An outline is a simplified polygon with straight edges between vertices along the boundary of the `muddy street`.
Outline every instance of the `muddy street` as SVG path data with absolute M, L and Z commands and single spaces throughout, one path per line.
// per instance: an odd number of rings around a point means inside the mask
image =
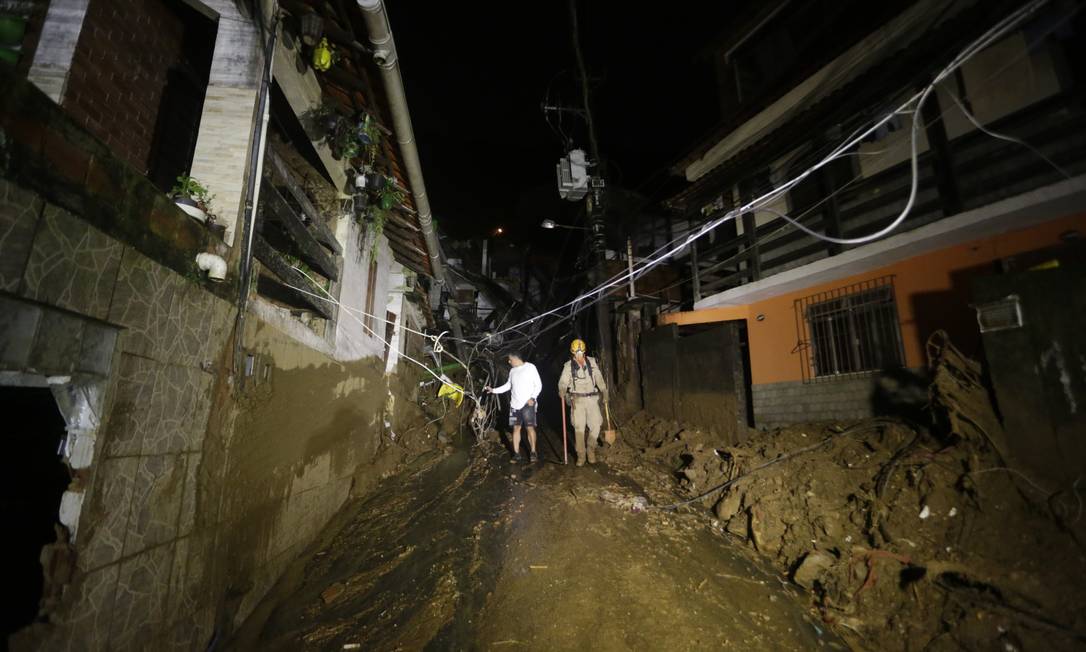
M 324 540 L 270 596 L 235 646 L 271 649 L 723 649 L 810 649 L 822 646 L 839 649 L 824 627 L 812 620 L 798 592 L 753 562 L 744 551 L 711 532 L 706 518 L 647 509 L 642 492 L 627 477 L 604 464 L 581 468 L 553 463 L 545 452 L 539 465 L 513 465 L 504 449 L 492 444 L 470 451 L 457 450 L 439 459 L 425 459 L 407 480 L 391 479 L 362 501 L 347 506 Z

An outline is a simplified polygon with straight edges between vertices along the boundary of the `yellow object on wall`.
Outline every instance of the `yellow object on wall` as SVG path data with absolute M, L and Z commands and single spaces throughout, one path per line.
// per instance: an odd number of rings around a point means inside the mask
M 331 67 L 333 60 L 333 55 L 331 47 L 328 42 L 327 38 L 322 38 L 316 47 L 314 48 L 312 61 L 314 69 L 320 71 L 326 71 Z

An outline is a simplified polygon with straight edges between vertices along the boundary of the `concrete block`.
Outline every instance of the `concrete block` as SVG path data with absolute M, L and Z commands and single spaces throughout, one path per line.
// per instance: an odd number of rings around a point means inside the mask
M 123 249 L 123 245 L 62 209 L 46 203 L 41 221 L 26 268 L 23 291 L 29 298 L 103 320 L 107 317 Z
M 116 347 L 118 332 L 115 328 L 95 322 L 87 322 L 84 330 L 81 354 L 76 367 L 77 371 L 104 376 L 108 376 Z
M 23 371 L 28 367 L 33 344 L 42 316 L 42 310 L 37 306 L 0 295 L 0 369 Z
M 15 293 L 19 288 L 32 245 L 35 230 L 42 210 L 43 202 L 37 194 L 23 188 L 5 179 L 0 179 L 0 250 L 3 254 L 0 258 L 0 290 Z
M 48 310 L 43 312 L 29 361 L 29 367 L 45 375 L 61 375 L 68 374 L 75 370 L 76 363 L 80 358 L 83 334 L 86 321 L 64 312 Z

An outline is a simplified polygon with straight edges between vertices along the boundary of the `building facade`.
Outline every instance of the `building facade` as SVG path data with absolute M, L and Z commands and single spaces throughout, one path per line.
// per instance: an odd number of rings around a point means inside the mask
M 365 19 L 354 3 L 346 14 L 319 2 L 53 0 L 45 3 L 4 3 L 0 11 L 23 35 L 0 67 L 4 95 L 0 101 L 0 394 L 12 417 L 10 472 L 28 483 L 7 489 L 5 504 L 17 505 L 19 568 L 31 569 L 12 589 L 21 602 L 4 623 L 13 649 L 204 649 L 227 638 L 342 505 L 428 444 L 400 426 L 418 411 L 409 401 L 392 401 L 394 388 L 411 385 L 402 355 L 419 355 L 417 332 L 433 325 L 424 287 L 433 271 L 396 140 L 386 88 L 365 46 Z M 174 202 L 179 176 L 205 187 L 199 220 Z
M 1070 6 L 1047 2 L 936 85 L 920 112 L 897 114 L 844 155 L 817 169 L 761 210 L 742 212 L 684 252 L 687 306 L 662 315 L 659 322 L 684 327 L 721 321 L 739 323 L 749 357 L 750 423 L 763 428 L 816 419 L 854 418 L 901 411 L 926 401 L 926 341 L 941 329 L 968 355 L 982 356 L 971 285 L 975 278 L 1021 268 L 1025 259 L 1040 260 L 1077 247 L 1086 227 L 1086 144 L 1082 137 L 1082 75 L 1078 39 L 1083 22 Z M 807 171 L 863 124 L 871 124 L 919 92 L 968 44 L 997 21 L 1022 7 L 1022 3 L 941 3 L 920 1 L 889 6 L 892 13 L 867 12 L 846 23 L 837 51 L 782 71 L 765 62 L 764 53 L 803 31 L 808 4 L 772 3 L 718 47 L 727 121 L 676 167 L 689 184 L 666 202 L 683 219 L 701 225 L 782 186 Z M 779 216 L 785 214 L 816 232 L 842 240 L 857 239 L 882 229 L 907 210 L 906 218 L 892 232 L 867 242 L 831 243 L 794 228 Z M 920 120 L 917 151 L 911 148 L 912 119 Z M 910 202 L 914 156 L 917 162 L 916 196 Z M 803 38 L 792 43 L 802 56 Z

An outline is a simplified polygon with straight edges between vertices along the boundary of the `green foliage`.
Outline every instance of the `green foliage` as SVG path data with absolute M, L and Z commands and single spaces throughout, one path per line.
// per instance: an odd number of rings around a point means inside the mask
M 376 257 L 378 244 L 380 237 L 383 233 L 383 230 L 388 217 L 387 211 L 379 207 L 373 206 L 370 211 L 369 233 L 372 235 L 370 245 L 370 254 L 371 258 Z
M 218 216 L 213 212 L 211 205 L 215 197 L 208 189 L 196 179 L 187 175 L 181 175 L 176 178 L 175 184 L 168 195 L 172 198 L 188 198 L 195 202 L 200 209 L 207 213 L 209 221 L 215 222 Z
M 390 179 L 385 185 L 380 192 L 379 201 L 380 207 L 384 210 L 390 210 L 394 208 L 402 206 L 406 198 L 405 191 Z
M 356 120 L 350 120 L 337 113 L 334 109 L 323 106 L 315 113 L 314 118 L 324 132 L 325 141 L 332 150 L 334 155 L 348 160 L 363 157 L 372 162 L 376 158 L 377 146 L 381 137 L 381 132 L 375 121 L 367 114 Z

